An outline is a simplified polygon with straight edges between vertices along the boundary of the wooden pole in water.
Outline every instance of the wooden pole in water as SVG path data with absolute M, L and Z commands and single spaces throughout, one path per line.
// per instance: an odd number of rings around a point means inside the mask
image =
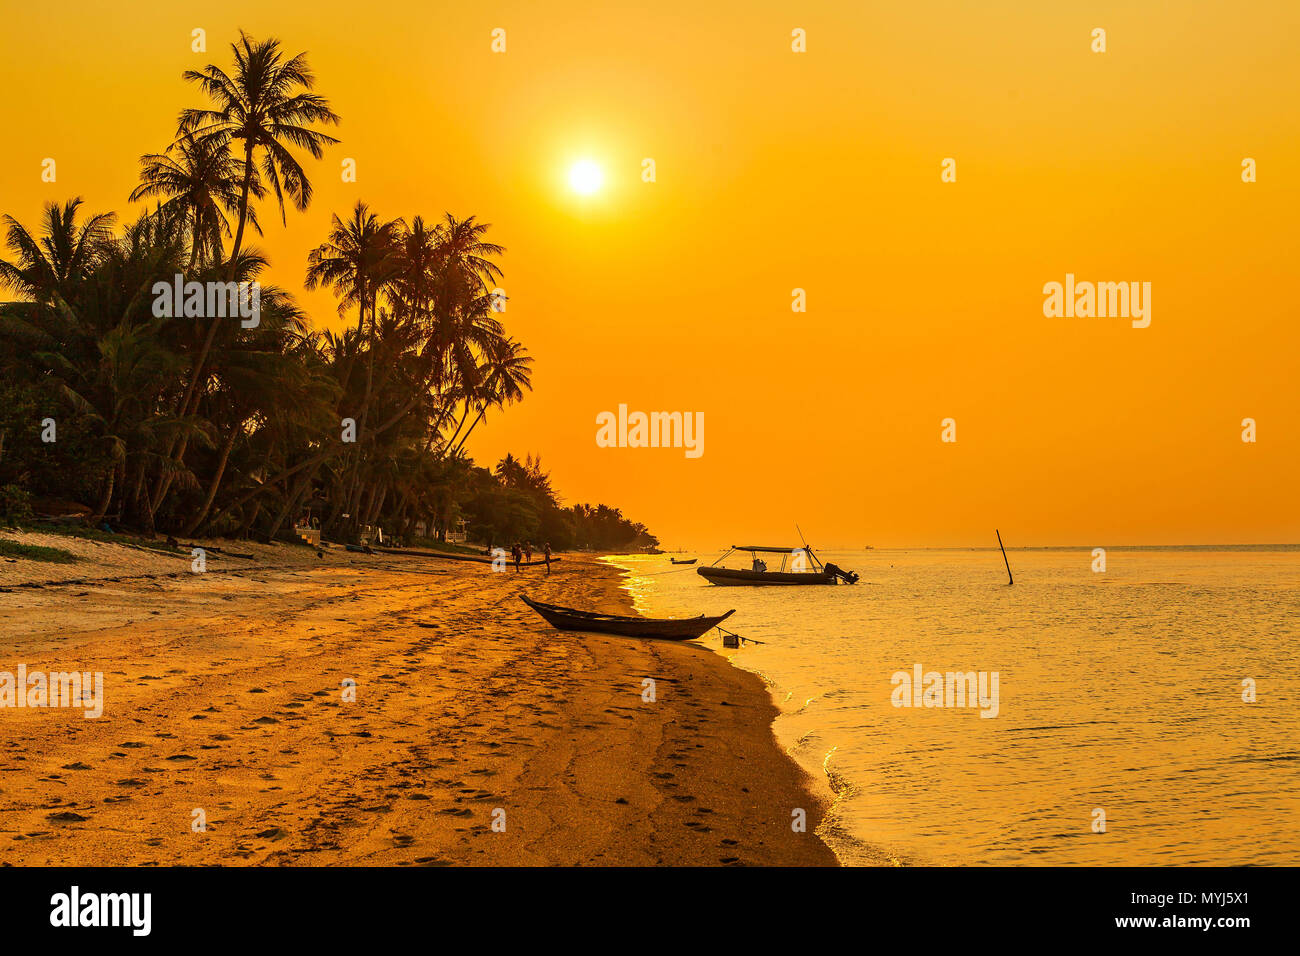
M 1008 583 L 1010 587 L 1014 582 L 1004 546 L 1000 537 L 1000 531 L 995 529 L 998 539 L 1000 548 L 1002 552 L 1008 573 L 1009 580 Z

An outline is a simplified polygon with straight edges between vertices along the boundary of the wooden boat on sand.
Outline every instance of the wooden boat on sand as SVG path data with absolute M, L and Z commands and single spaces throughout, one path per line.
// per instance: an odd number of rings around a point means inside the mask
M 690 640 L 700 637 L 732 615 L 735 609 L 715 617 L 701 616 L 685 619 L 658 619 L 601 614 L 533 601 L 521 595 L 521 600 L 558 630 L 604 633 L 630 637 L 676 640 Z
M 807 545 L 800 548 L 787 548 L 760 546 L 733 546 L 710 566 L 697 568 L 697 573 L 713 584 L 728 586 L 781 586 L 855 584 L 860 579 L 856 573 L 843 570 L 832 564 L 822 564 Z M 749 552 L 752 566 L 748 569 L 734 569 L 716 566 L 734 551 Z M 769 572 L 766 562 L 757 556 L 761 554 L 782 554 L 781 569 Z M 787 570 L 788 563 L 793 570 Z

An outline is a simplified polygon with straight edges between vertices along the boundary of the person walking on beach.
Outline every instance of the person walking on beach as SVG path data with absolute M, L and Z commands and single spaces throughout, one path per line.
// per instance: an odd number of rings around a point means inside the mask
M 519 542 L 515 542 L 512 546 L 511 551 L 517 573 L 520 571 L 521 549 Z
M 551 573 L 551 557 L 552 553 L 550 544 L 547 541 L 544 545 L 544 556 L 546 567 L 546 571 L 548 575 Z
M 524 545 L 524 554 L 527 562 L 531 563 L 533 551 L 531 541 L 527 541 Z

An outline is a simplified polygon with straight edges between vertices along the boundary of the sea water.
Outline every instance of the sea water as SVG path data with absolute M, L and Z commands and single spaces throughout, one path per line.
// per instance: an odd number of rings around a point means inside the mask
M 1109 549 L 1103 568 L 1088 548 L 1010 551 L 1015 584 L 1009 587 L 1001 553 L 987 550 L 869 550 L 818 555 L 862 576 L 856 587 L 712 587 L 691 568 L 671 566 L 668 555 L 615 557 L 640 612 L 661 617 L 737 610 L 725 627 L 757 641 L 728 652 L 734 663 L 766 678 L 782 711 L 774 730 L 783 747 L 836 794 L 821 834 L 846 864 L 895 860 L 904 864 L 1300 865 L 1300 548 L 1241 549 Z M 902 706 L 902 676 L 951 673 L 996 676 L 997 711 L 931 694 L 930 706 Z M 703 641 L 721 649 L 716 630 Z

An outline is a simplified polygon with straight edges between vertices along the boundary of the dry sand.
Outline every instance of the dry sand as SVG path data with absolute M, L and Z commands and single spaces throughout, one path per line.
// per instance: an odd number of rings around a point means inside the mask
M 555 632 L 516 599 L 521 592 L 545 601 L 631 613 L 617 570 L 570 555 L 548 578 L 544 569 L 499 573 L 484 565 L 328 551 L 323 559 L 307 548 L 211 543 L 255 556 L 250 561 L 209 554 L 207 573 L 191 574 L 189 558 L 24 533 L 19 539 L 85 553 L 76 565 L 0 562 L 0 671 L 103 671 L 104 716 L 88 720 L 79 709 L 0 708 L 0 862 L 6 865 L 343 864 L 396 865 L 835 864 L 833 855 L 814 833 L 824 809 L 801 769 L 779 748 L 770 730 L 775 709 L 762 682 L 705 647 Z M 794 809 L 807 811 L 807 832 L 792 832 Z M 642 701 L 645 677 L 656 681 L 656 702 Z M 344 681 L 356 681 L 355 702 L 344 700 Z M 195 810 L 204 811 L 206 830 L 194 829 Z

